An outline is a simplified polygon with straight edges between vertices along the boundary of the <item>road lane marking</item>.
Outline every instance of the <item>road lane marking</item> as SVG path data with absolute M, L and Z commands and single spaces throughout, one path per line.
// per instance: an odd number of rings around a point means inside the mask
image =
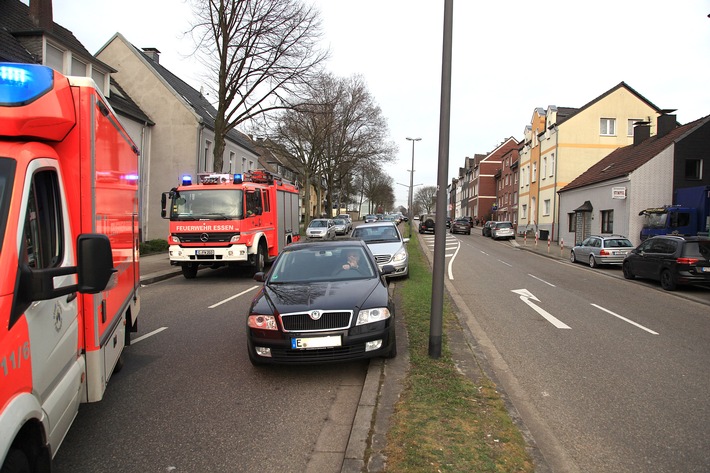
M 510 266 L 508 267 L 512 267 L 512 264 L 510 264 L 502 260 L 498 259 L 498 261 L 505 265 Z
M 647 328 L 633 321 L 611 311 L 607 309 L 596 304 L 592 303 L 591 305 L 599 309 L 628 323 L 633 325 L 654 335 L 658 335 L 658 333 Z
M 212 306 L 207 307 L 211 309 L 223 304 L 243 295 L 260 287 L 260 286 L 256 285 L 244 291 L 212 305 Z
M 460 247 L 460 243 L 456 246 L 456 250 L 449 261 L 448 270 L 448 276 L 450 280 L 454 280 L 452 268 L 453 267 L 453 263 L 457 254 L 459 251 Z
M 552 287 L 556 287 L 555 285 L 548 282 L 540 278 L 535 276 L 532 274 L 528 273 L 529 276 L 548 285 Z
M 519 294 L 521 300 L 536 311 L 540 315 L 547 320 L 557 328 L 560 329 L 571 329 L 571 328 L 547 312 L 530 301 L 530 299 L 540 302 L 538 298 L 531 293 L 526 289 L 520 289 L 518 290 L 512 290 L 510 291 Z
M 131 344 L 134 344 L 159 333 L 167 329 L 167 327 L 162 327 L 153 331 L 141 336 L 131 340 Z

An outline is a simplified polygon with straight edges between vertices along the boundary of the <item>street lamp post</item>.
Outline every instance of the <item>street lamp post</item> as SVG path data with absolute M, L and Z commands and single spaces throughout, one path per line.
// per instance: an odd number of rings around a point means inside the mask
M 413 184 L 414 162 L 414 145 L 416 141 L 420 141 L 422 138 L 413 138 L 407 137 L 406 139 L 412 142 L 412 160 L 410 174 L 409 199 L 408 203 L 409 211 L 409 233 L 411 238 L 412 232 L 413 210 Z

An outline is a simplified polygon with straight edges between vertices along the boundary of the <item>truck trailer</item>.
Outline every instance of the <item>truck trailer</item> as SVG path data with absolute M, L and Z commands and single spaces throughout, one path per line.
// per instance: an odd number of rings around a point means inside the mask
M 693 236 L 707 236 L 710 229 L 710 186 L 693 186 L 695 187 L 679 188 L 675 190 L 672 205 L 665 205 L 660 207 L 643 209 L 639 214 L 645 218 L 640 235 L 641 241 L 656 235 L 671 234 Z

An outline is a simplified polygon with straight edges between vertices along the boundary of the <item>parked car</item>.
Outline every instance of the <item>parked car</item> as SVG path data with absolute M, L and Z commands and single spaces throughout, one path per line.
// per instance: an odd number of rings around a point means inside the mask
M 335 239 L 336 236 L 333 219 L 318 218 L 311 221 L 306 229 L 306 237 L 313 239 Z
M 464 233 L 470 235 L 471 233 L 471 225 L 469 220 L 466 216 L 461 218 L 458 218 L 452 222 L 450 229 L 450 233 L 454 234 L 457 233 Z
M 482 230 L 482 236 L 492 237 L 491 236 L 491 232 L 492 226 L 497 222 L 493 221 L 488 221 L 483 225 Z
M 334 220 L 333 218 L 335 234 L 338 235 L 344 235 L 348 234 L 349 230 L 349 225 L 347 221 L 341 218 L 335 218 Z
M 570 252 L 570 261 L 574 263 L 579 261 L 588 263 L 590 267 L 594 268 L 600 265 L 621 265 L 625 257 L 634 247 L 633 243 L 627 238 L 621 235 L 592 235 L 582 241 L 580 244 L 573 247 Z
M 365 223 L 369 223 L 374 222 L 378 220 L 377 216 L 373 214 L 367 214 L 369 215 L 365 215 L 364 220 Z
M 490 233 L 491 238 L 495 240 L 502 239 L 515 239 L 515 233 L 512 222 L 508 221 L 498 221 L 490 227 Z
M 352 232 L 351 237 L 361 239 L 367 244 L 374 256 L 380 269 L 383 270 L 385 265 L 394 265 L 395 271 L 389 274 L 388 277 L 406 277 L 408 274 L 408 254 L 406 246 L 410 238 L 403 238 L 399 230 L 394 222 L 380 221 L 374 223 L 362 224 L 356 227 Z
M 352 226 L 353 222 L 352 221 L 352 217 L 348 214 L 340 214 L 335 217 L 335 218 L 342 219 L 346 221 L 347 223 L 348 229 L 347 227 L 347 232 L 349 232 L 352 230 Z
M 452 222 L 452 218 L 450 217 L 446 217 L 446 228 L 450 228 Z
M 284 248 L 275 261 L 268 273 L 256 272 L 254 279 L 264 284 L 252 301 L 246 319 L 246 333 L 248 356 L 253 365 L 280 363 L 313 364 L 339 362 L 376 357 L 395 357 L 397 353 L 395 325 L 395 306 L 389 294 L 384 276 L 395 270 L 387 264 L 380 273 L 374 257 L 363 240 L 341 239 L 333 241 L 296 242 Z M 358 266 L 350 266 L 349 262 L 359 257 Z
M 420 215 L 419 233 L 422 234 L 428 232 L 435 233 L 435 215 Z
M 649 238 L 627 254 L 622 263 L 623 274 L 626 279 L 645 278 L 660 281 L 661 286 L 664 290 L 673 291 L 680 285 L 693 284 L 710 284 L 710 237 L 664 235 Z

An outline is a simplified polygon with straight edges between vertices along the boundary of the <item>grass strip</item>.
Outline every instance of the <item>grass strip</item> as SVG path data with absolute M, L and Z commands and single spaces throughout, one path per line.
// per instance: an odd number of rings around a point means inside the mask
M 427 472 L 534 472 L 532 458 L 528 455 L 523 437 L 509 415 L 494 383 L 481 372 L 480 382 L 475 383 L 457 370 L 447 343 L 446 331 L 458 328 L 458 322 L 448 300 L 444 304 L 444 336 L 442 342 L 442 356 L 438 359 L 431 359 L 428 353 L 432 284 L 432 271 L 419 245 L 418 236 L 413 234 L 409 244 L 409 278 L 397 285 L 398 316 L 404 316 L 409 339 L 410 367 L 401 396 L 395 408 L 385 450 L 387 471 L 400 473 Z

